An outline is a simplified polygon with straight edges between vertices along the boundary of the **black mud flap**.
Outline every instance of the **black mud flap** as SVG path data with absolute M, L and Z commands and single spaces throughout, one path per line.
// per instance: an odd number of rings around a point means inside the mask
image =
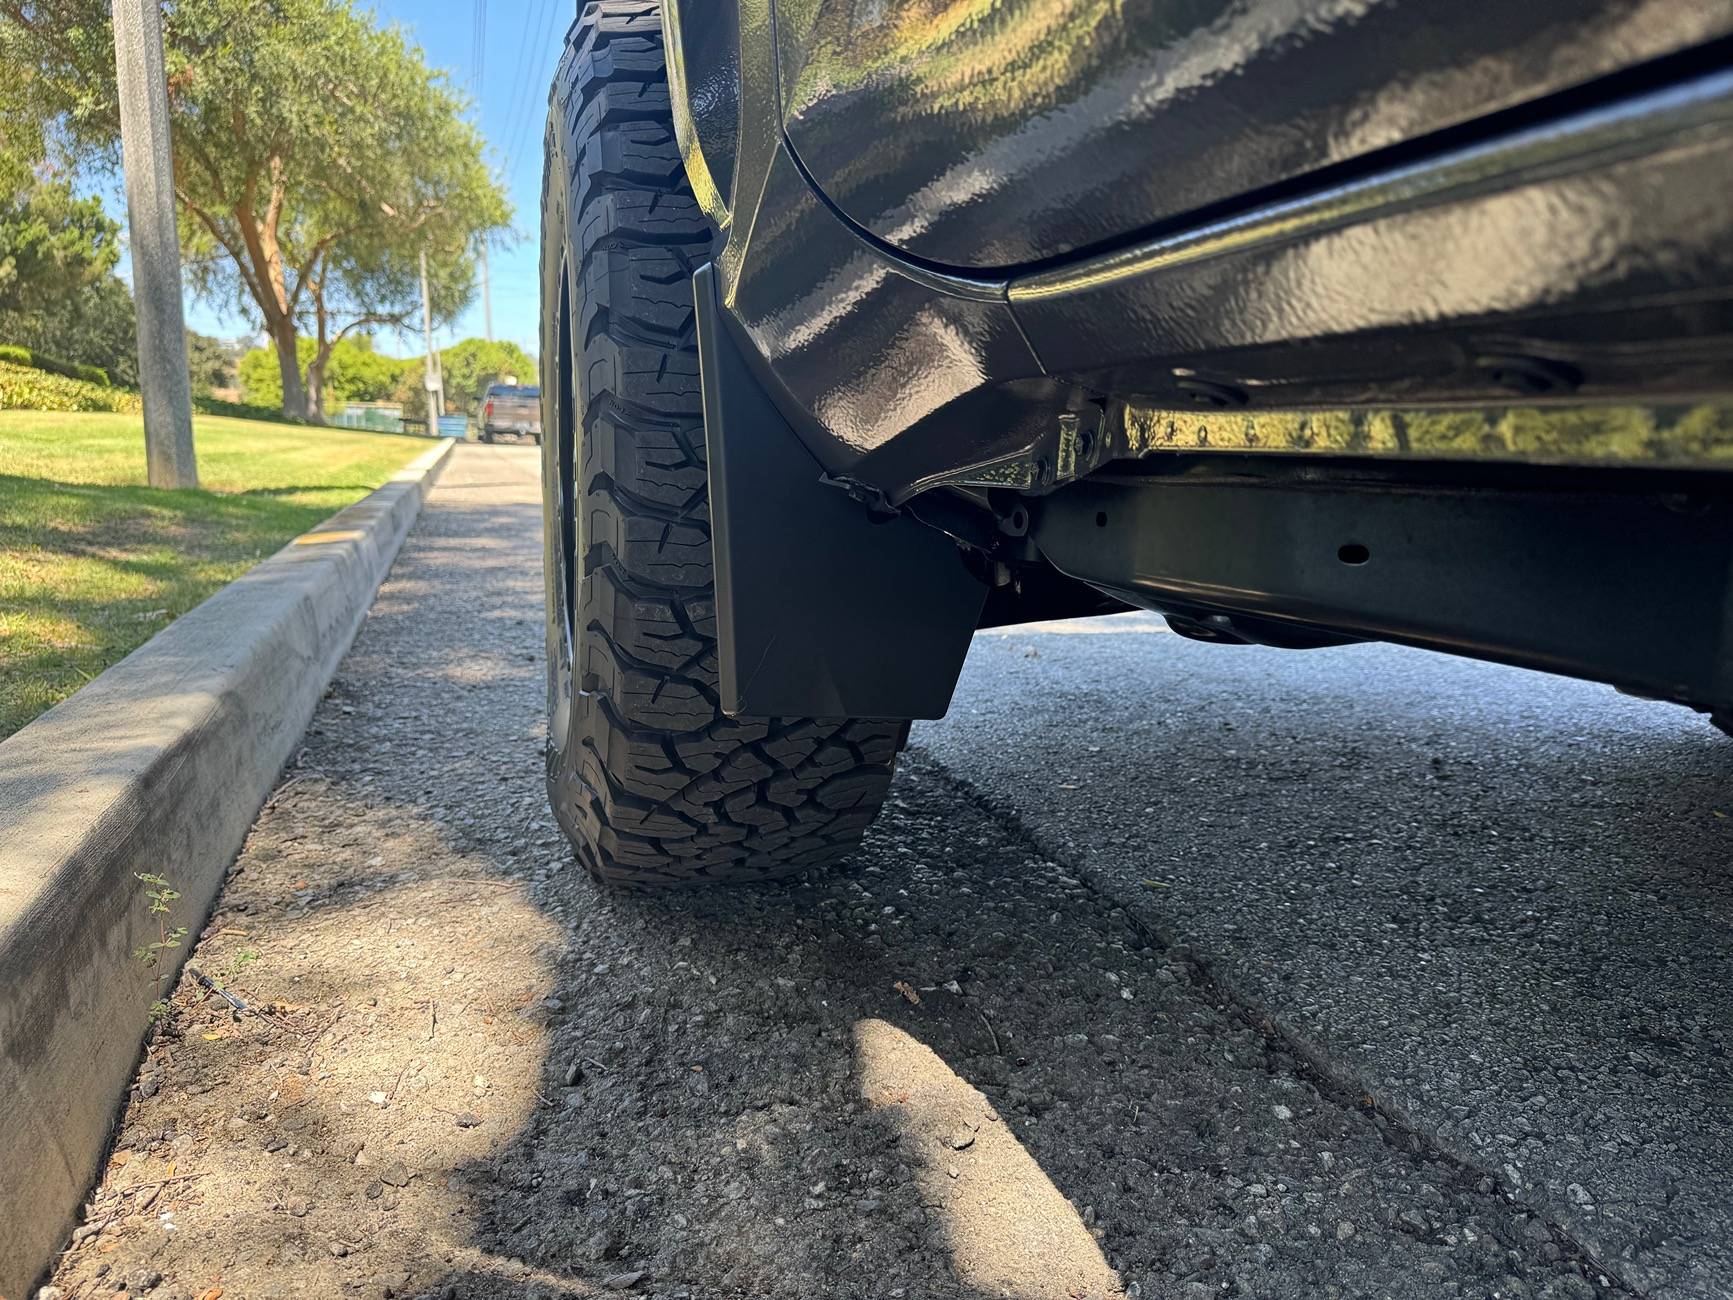
M 908 515 L 879 512 L 824 480 L 824 472 L 764 390 L 748 364 L 720 302 L 714 266 L 705 266 L 694 277 L 711 513 L 721 706 L 729 715 L 916 719 L 944 716 L 988 590 L 967 568 L 956 542 Z

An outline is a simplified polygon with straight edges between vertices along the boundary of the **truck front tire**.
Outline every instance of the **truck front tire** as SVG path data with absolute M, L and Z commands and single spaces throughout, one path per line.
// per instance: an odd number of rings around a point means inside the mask
M 548 594 L 549 790 L 554 811 L 592 877 L 614 885 L 673 886 L 780 876 L 832 863 L 853 850 L 885 797 L 907 723 L 813 718 L 730 718 L 719 711 L 706 466 L 691 277 L 711 256 L 716 236 L 688 190 L 670 116 L 659 15 L 645 3 L 589 3 L 569 34 L 553 92 L 546 142 L 542 241 L 543 356 L 550 359 L 543 395 L 544 524 Z

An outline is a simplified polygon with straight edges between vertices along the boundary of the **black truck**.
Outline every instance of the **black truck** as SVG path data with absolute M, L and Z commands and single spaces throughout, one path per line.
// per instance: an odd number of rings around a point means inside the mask
M 846 855 L 875 816 L 911 720 L 942 715 L 977 628 L 1144 607 L 1198 640 L 1304 649 L 1378 638 L 1594 679 L 1733 723 L 1733 8 L 1691 0 L 1290 0 L 603 0 L 583 5 L 556 74 L 546 136 L 542 260 L 550 793 L 559 818 L 597 879 L 634 885 L 687 884 L 796 872 Z

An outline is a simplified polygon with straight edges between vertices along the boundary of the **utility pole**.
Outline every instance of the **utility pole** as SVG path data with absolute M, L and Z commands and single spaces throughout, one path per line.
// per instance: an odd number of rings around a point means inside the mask
M 439 373 L 439 364 L 433 341 L 431 305 L 429 293 L 426 255 L 424 249 L 420 254 L 420 275 L 423 304 L 424 337 L 426 352 L 426 368 L 424 374 L 424 385 L 428 393 L 430 417 L 430 433 L 437 433 L 437 417 L 444 415 L 442 378 Z
M 484 336 L 487 341 L 492 342 L 494 337 L 492 319 L 489 268 L 487 240 L 485 234 L 480 241 L 480 259 L 481 283 L 484 317 Z
M 159 0 L 113 0 L 112 8 L 137 329 L 138 357 L 144 416 L 148 481 L 155 488 L 195 488 L 197 483 L 176 216 L 171 143 Z

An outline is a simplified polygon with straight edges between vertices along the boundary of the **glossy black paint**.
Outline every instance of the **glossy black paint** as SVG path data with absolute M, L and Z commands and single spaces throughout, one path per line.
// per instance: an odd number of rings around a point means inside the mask
M 1017 329 L 1010 306 L 1002 297 L 940 291 L 852 237 L 823 207 L 783 151 L 778 153 L 767 180 L 753 240 L 754 261 L 739 281 L 730 307 L 770 366 L 842 453 L 842 467 L 882 446 L 887 430 L 912 428 L 935 417 L 954 422 L 948 407 L 994 383 L 1041 375 L 1040 364 Z M 987 439 L 978 450 L 955 444 L 952 452 L 966 459 L 991 456 L 998 445 Z
M 722 270 L 724 301 L 769 371 L 785 410 L 825 470 L 870 482 L 896 499 L 1011 457 L 1029 469 L 1049 459 L 1061 416 L 1130 397 L 1157 407 L 1207 409 L 1223 391 L 1254 409 L 1460 402 L 1509 404 L 1513 374 L 1569 374 L 1569 390 L 1523 398 L 1677 400 L 1733 392 L 1733 78 L 1722 70 L 1575 111 L 1107 254 L 1004 281 L 944 274 L 903 259 L 860 234 L 822 198 L 775 129 L 774 60 L 766 44 L 754 45 L 750 4 L 742 8 L 741 144 Z
M 735 5 L 707 0 L 669 0 L 668 26 L 679 38 L 669 46 L 670 72 L 681 93 L 676 98 L 693 138 L 701 140 L 706 169 L 716 189 L 716 199 L 725 206 L 732 202 L 731 188 L 738 145 L 740 95 L 739 13 Z
M 1269 407 L 1478 399 L 1513 380 L 1489 361 L 1515 356 L 1568 377 L 1554 397 L 1688 394 L 1726 389 L 1733 322 L 1733 71 L 1722 71 L 1328 187 L 1090 261 L 1011 282 L 1014 311 L 1046 368 L 1113 392 L 1151 392 L 1185 406 L 1180 380 L 1207 377 Z
M 803 164 L 848 218 L 888 244 L 934 264 L 960 268 L 1014 268 L 1121 239 L 1134 231 L 1532 101 L 1733 32 L 1733 5 L 1692 0 L 1209 0 L 949 0 L 775 0 L 783 112 L 787 135 Z
M 693 185 L 725 233 L 714 288 L 760 390 L 827 475 L 850 480 L 858 496 L 902 505 L 937 487 L 1081 501 L 1107 461 L 1134 454 L 1149 464 L 1184 453 L 1157 440 L 1133 448 L 1130 431 L 1168 428 L 1207 448 L 1210 428 L 1161 413 L 1231 412 L 1235 437 L 1259 436 L 1258 414 L 1311 411 L 1327 426 L 1370 408 L 1526 404 L 1541 413 L 1589 401 L 1700 407 L 1718 430 L 1733 380 L 1733 44 L 1725 40 L 1634 70 L 1627 63 L 1727 29 L 1733 10 L 1644 0 L 1495 14 L 1491 29 L 1461 32 L 1400 75 L 1356 42 L 1404 13 L 1426 30 L 1442 20 L 1404 0 L 1254 7 L 1265 20 L 1294 19 L 1251 62 L 1235 63 L 1233 42 L 1216 52 L 1232 74 L 1204 80 L 1225 144 L 1208 158 L 1175 162 L 1176 186 L 1220 180 L 1220 201 L 1169 197 L 1154 153 L 1112 195 L 1041 185 L 1042 166 L 1119 165 L 1137 152 L 1112 135 L 1018 161 L 976 170 L 979 192 L 945 183 L 943 220 L 867 230 L 800 146 L 799 94 L 785 137 L 783 92 L 793 85 L 851 93 L 859 153 L 845 164 L 851 178 L 897 187 L 913 212 L 933 196 L 893 164 L 903 143 L 917 152 L 927 138 L 897 111 L 871 119 L 875 87 L 928 84 L 933 121 L 946 111 L 944 87 L 906 65 L 922 51 L 899 46 L 852 66 L 812 64 L 805 41 L 834 10 L 815 0 L 762 0 L 738 0 L 738 129 L 731 148 L 711 149 L 690 105 L 674 107 L 690 174 L 697 156 L 733 157 L 726 187 Z M 1342 606 L 1325 632 L 1385 636 L 1641 684 L 1616 636 L 1571 650 L 1512 641 L 1476 614 L 1456 632 Z M 1280 56 L 1315 60 L 1325 48 L 1364 56 L 1319 64 L 1344 87 L 1334 127 L 1310 126 L 1320 150 L 1260 171 L 1258 132 L 1230 130 L 1287 101 Z M 1695 419 L 1643 421 L 1636 457 L 1733 469 Z M 996 260 L 1038 255 L 1014 274 L 948 267 L 897 248 L 925 230 L 959 238 L 965 226 Z M 1024 113 L 1029 131 L 1044 130 L 1041 43 L 1034 41 L 985 122 Z M 1082 0 L 985 0 L 967 10 L 973 22 L 1027 24 L 1085 11 Z M 1222 15 L 1244 18 L 1254 6 L 1164 6 L 1201 59 Z M 1466 91 L 1519 56 L 1552 69 L 1477 105 Z M 853 14 L 938 23 L 966 12 L 945 0 L 886 4 Z M 1423 478 L 1444 466 L 1405 444 L 1397 422 L 1389 447 L 1368 435 L 1363 453 L 1416 457 Z M 1621 601 L 1630 566 L 1606 565 L 1598 582 L 1603 611 Z M 1281 620 L 1284 591 L 1277 583 L 1257 605 L 1206 610 Z M 1511 48 L 1474 54 L 1499 23 L 1530 24 Z M 994 554 L 998 580 L 1058 556 Z M 1733 689 L 1699 668 L 1668 695 Z M 1467 512 L 1461 519 L 1514 542 L 1516 524 Z M 1486 440 L 1450 453 L 1511 459 L 1507 443 Z M 1513 620 L 1510 637 L 1548 618 L 1543 601 Z M 968 133 L 953 141 L 957 158 L 985 159 Z M 1077 567 L 1076 575 L 1117 591 L 1112 574 Z M 1681 597 L 1684 614 L 1709 618 L 1703 596 Z M 1270 106 L 1239 84 L 1257 68 Z M 1196 105 L 1184 96 L 1166 105 L 1183 124 Z M 1057 258 L 1050 249 L 1102 245 L 1091 254 Z M 1222 526 L 1256 529 L 1256 516 L 1237 513 Z M 1236 513 L 1255 509 L 1255 499 L 1222 495 Z M 1546 16 L 1585 14 L 1580 30 Z M 1074 586 L 1047 604 L 1076 605 Z M 1504 104 L 1503 116 L 1463 119 Z
M 718 287 L 726 312 L 745 330 L 766 386 L 825 472 L 868 477 L 905 498 L 913 485 L 956 465 L 984 464 L 1019 452 L 1044 437 L 1055 413 L 1087 403 L 1087 394 L 1045 375 L 1012 314 L 1004 283 L 941 275 L 887 254 L 842 221 L 801 172 L 782 136 L 770 0 L 739 0 L 739 130 L 730 208 L 712 213 L 728 234 L 717 263 Z M 698 123 L 675 104 L 676 125 L 697 137 Z
M 769 368 L 782 405 L 825 470 L 867 479 L 896 498 L 1006 456 L 1038 461 L 1060 415 L 1114 397 L 1195 409 L 1197 387 L 1223 383 L 1257 407 L 1445 401 L 1509 402 L 1508 372 L 1487 362 L 1508 355 L 1568 367 L 1583 378 L 1577 397 L 1680 398 L 1733 390 L 1728 343 L 1733 326 L 1733 162 L 1724 71 L 1637 93 L 1611 82 L 1601 104 L 1581 90 L 1552 117 L 1531 103 L 1535 121 L 1327 184 L 1107 255 L 1012 278 L 946 274 L 902 257 L 852 226 L 814 186 L 783 138 L 775 36 L 788 51 L 803 22 L 796 8 L 772 17 L 769 0 L 741 0 L 727 38 L 738 38 L 737 74 L 699 73 L 738 97 L 737 135 L 714 133 L 715 106 L 703 118 L 676 105 L 707 158 L 734 160 L 715 183 L 731 195 L 721 269 L 724 300 Z M 1561 36 L 1561 61 L 1600 67 L 1631 46 L 1614 41 L 1591 58 L 1578 38 Z M 683 0 L 671 13 L 714 37 L 715 12 Z M 1656 7 L 1636 5 L 1618 30 L 1657 33 Z M 1047 12 L 1031 0 L 992 11 Z

